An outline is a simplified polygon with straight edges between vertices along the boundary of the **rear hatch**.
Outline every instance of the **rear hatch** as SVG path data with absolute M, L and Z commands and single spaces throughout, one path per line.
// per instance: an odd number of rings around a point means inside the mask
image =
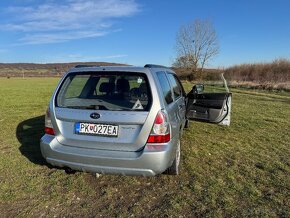
M 151 129 L 144 126 L 150 110 L 152 102 L 152 97 L 150 88 L 146 74 L 142 73 L 124 72 L 114 72 L 99 71 L 95 72 L 69 73 L 63 81 L 55 96 L 54 125 L 57 140 L 64 145 L 88 148 L 93 149 L 136 151 L 142 148 L 145 144 Z

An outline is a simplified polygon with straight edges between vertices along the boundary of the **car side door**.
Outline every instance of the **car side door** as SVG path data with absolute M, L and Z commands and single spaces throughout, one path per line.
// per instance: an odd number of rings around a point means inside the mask
M 230 126 L 231 105 L 232 93 L 228 92 L 212 93 L 203 93 L 204 86 L 199 84 L 199 85 L 194 86 L 190 93 L 187 94 L 187 98 L 186 115 L 187 119 L 217 124 L 221 125 L 225 125 Z
M 179 123 L 180 130 L 182 130 L 185 124 L 186 103 L 185 101 L 186 95 L 182 85 L 179 80 L 177 76 L 175 74 L 168 72 L 167 71 L 167 75 L 171 85 L 175 103 L 176 107 L 176 111 L 178 123 Z
M 177 111 L 177 107 L 174 96 L 173 95 L 172 87 L 171 85 L 167 74 L 166 71 L 161 71 L 156 73 L 159 82 L 160 88 L 162 92 L 162 98 L 160 98 L 164 101 L 164 105 L 167 113 L 168 114 L 169 122 L 171 125 L 171 133 L 173 137 L 174 137 L 179 134 L 179 123 Z

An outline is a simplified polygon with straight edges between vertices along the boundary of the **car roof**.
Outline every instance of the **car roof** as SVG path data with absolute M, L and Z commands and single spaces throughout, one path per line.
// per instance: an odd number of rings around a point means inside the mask
M 149 72 L 168 71 L 172 73 L 176 73 L 170 69 L 170 68 L 159 65 L 152 65 L 147 64 L 143 67 L 131 66 L 98 66 L 82 65 L 78 65 L 73 68 L 70 69 L 69 72 L 90 72 L 95 71 L 93 72 L 100 71 L 115 71 L 134 72 L 145 72 L 143 73 Z

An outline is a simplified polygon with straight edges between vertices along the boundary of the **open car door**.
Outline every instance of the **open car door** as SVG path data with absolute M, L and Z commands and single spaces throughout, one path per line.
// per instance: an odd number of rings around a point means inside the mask
M 191 91 L 187 96 L 187 107 L 186 113 L 187 119 L 206 122 L 229 126 L 230 124 L 231 103 L 231 99 L 232 93 L 227 92 L 223 93 L 203 93 L 203 85 L 195 85 Z

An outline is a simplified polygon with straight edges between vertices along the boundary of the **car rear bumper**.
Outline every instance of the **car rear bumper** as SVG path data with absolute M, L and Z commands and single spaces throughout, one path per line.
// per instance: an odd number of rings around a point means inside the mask
M 46 161 L 52 165 L 62 167 L 68 167 L 75 170 L 98 173 L 111 174 L 136 175 L 151 176 L 162 173 L 171 165 L 175 156 L 175 140 L 171 140 L 169 143 L 152 146 L 149 144 L 141 151 L 133 152 L 117 151 L 113 151 L 81 148 L 77 147 L 66 146 L 59 143 L 54 136 L 45 135 L 41 138 L 40 145 L 42 154 Z

